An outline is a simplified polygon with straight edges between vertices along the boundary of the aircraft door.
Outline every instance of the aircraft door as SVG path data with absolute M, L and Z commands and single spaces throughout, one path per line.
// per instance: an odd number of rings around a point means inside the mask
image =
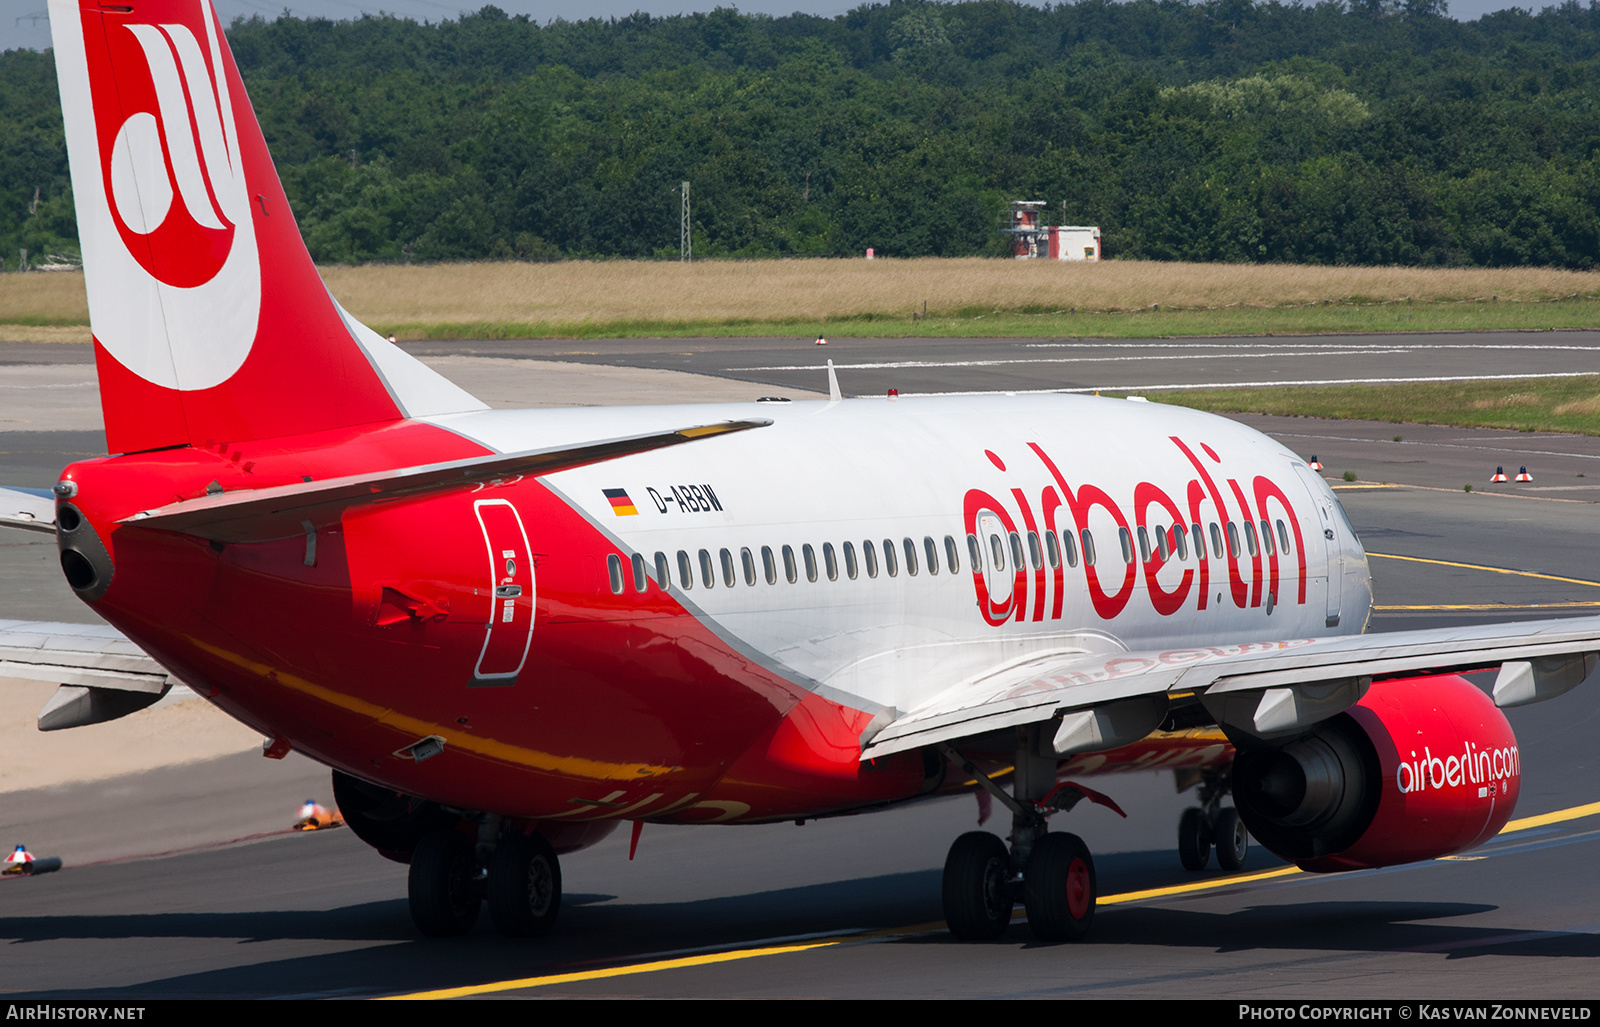
M 534 568 L 523 524 L 515 507 L 504 498 L 475 501 L 475 512 L 483 534 L 489 560 L 489 584 L 491 603 L 484 643 L 474 673 L 474 685 L 515 685 L 531 643 L 535 609 L 535 579 Z
M 1307 489 L 1318 514 L 1318 526 L 1324 540 L 1325 568 L 1327 577 L 1326 594 L 1325 625 L 1329 628 L 1339 626 L 1342 610 L 1343 577 L 1343 547 L 1339 534 L 1339 518 L 1335 513 L 1335 500 L 1327 484 L 1304 464 L 1296 462 L 1293 466 Z
M 1008 532 L 998 515 L 989 510 L 980 510 L 976 519 L 977 532 L 983 556 L 982 569 L 986 591 L 991 605 L 1003 609 L 1008 603 L 1015 584 L 1014 569 L 1009 567 Z

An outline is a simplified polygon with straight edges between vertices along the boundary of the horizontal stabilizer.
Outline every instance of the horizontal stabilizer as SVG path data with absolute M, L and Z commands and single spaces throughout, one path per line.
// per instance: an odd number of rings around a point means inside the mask
M 49 490 L 9 488 L 0 488 L 0 525 L 15 527 L 54 534 L 55 530 L 55 506 L 53 497 Z
M 747 419 L 700 425 L 557 448 L 487 456 L 310 482 L 210 495 L 134 514 L 120 523 L 181 533 L 219 542 L 262 541 L 304 533 L 304 521 L 319 525 L 353 505 L 398 500 L 495 481 L 540 476 L 616 458 L 769 425 L 770 419 Z
M 1600 617 L 1577 618 L 1152 651 L 1060 652 L 1010 663 L 952 687 L 920 708 L 902 714 L 873 736 L 861 751 L 863 760 L 1021 725 L 1053 721 L 1074 711 L 1107 709 L 1138 696 L 1177 697 L 1198 696 L 1219 723 L 1248 735 L 1271 737 L 1302 730 L 1358 701 L 1371 679 L 1492 669 L 1513 661 L 1532 661 L 1535 668 L 1547 668 L 1548 684 L 1497 688 L 1496 702 L 1504 706 L 1546 698 L 1571 688 L 1597 665 L 1588 655 L 1600 652 Z M 1063 721 L 1063 731 L 1081 727 L 1076 721 Z M 1108 746 L 1126 742 L 1107 733 Z M 1086 751 L 1085 744 L 1072 744 L 1073 751 Z

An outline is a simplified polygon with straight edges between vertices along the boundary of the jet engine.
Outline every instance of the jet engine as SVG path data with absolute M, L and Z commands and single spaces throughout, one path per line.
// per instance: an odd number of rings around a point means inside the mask
M 1434 858 L 1474 847 L 1495 836 L 1511 817 L 1520 789 L 1520 763 L 1515 738 L 1503 714 L 1483 692 L 1457 675 L 1376 681 L 1358 703 L 1305 734 L 1275 748 L 1241 748 L 1232 769 L 1234 802 L 1251 834 L 1273 853 L 1315 872 L 1371 868 Z

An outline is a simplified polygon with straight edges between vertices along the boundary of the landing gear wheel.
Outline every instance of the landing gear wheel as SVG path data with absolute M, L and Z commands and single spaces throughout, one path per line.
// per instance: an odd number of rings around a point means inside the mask
M 1190 871 L 1204 870 L 1209 860 L 1211 846 L 1210 832 L 1206 824 L 1203 811 L 1197 807 L 1190 807 L 1181 814 L 1178 830 L 1178 853 L 1183 867 Z
M 408 881 L 410 911 L 415 925 L 425 935 L 436 937 L 454 936 L 467 933 L 476 921 L 481 901 L 476 852 L 473 843 L 453 830 L 437 830 L 423 837 L 412 852 Z
M 943 873 L 942 897 L 945 919 L 952 934 L 964 941 L 992 940 L 1001 937 L 1009 924 L 1014 901 L 1009 884 L 1010 860 L 1005 844 L 996 836 L 985 832 L 970 832 L 957 838 L 949 851 Z
M 499 932 L 510 937 L 532 937 L 546 935 L 555 922 L 561 903 L 561 873 L 556 853 L 544 835 L 534 834 L 503 839 L 497 846 L 489 868 L 487 896 L 491 918 Z
M 1219 811 L 1214 830 L 1218 864 L 1225 871 L 1237 871 L 1243 868 L 1248 852 L 1249 834 L 1236 809 L 1230 807 Z
M 1086 935 L 1092 923 L 1097 897 L 1097 882 L 1092 858 L 1085 844 L 1075 834 L 1051 832 L 1034 844 L 1024 875 L 1024 898 L 1030 928 L 1038 939 L 1045 942 L 1076 941 Z

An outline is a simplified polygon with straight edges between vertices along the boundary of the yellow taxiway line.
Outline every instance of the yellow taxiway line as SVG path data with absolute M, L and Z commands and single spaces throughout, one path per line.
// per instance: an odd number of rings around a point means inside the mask
M 1581 585 L 1600 588 L 1600 581 L 1587 580 L 1498 567 L 1457 562 L 1380 553 L 1368 552 L 1366 556 L 1395 560 L 1467 569 Z
M 856 932 L 833 937 L 746 949 L 715 952 L 588 970 L 529 977 L 467 986 L 388 996 L 383 999 L 435 999 L 458 998 L 703 966 L 814 950 L 872 939 L 918 934 L 942 928 L 943 924 L 925 924 L 912 927 Z M 1103 906 L 1212 890 L 1306 873 L 1293 866 L 1100 897 L 1096 905 Z M 1508 822 L 1501 835 L 1600 814 L 1600 801 Z

